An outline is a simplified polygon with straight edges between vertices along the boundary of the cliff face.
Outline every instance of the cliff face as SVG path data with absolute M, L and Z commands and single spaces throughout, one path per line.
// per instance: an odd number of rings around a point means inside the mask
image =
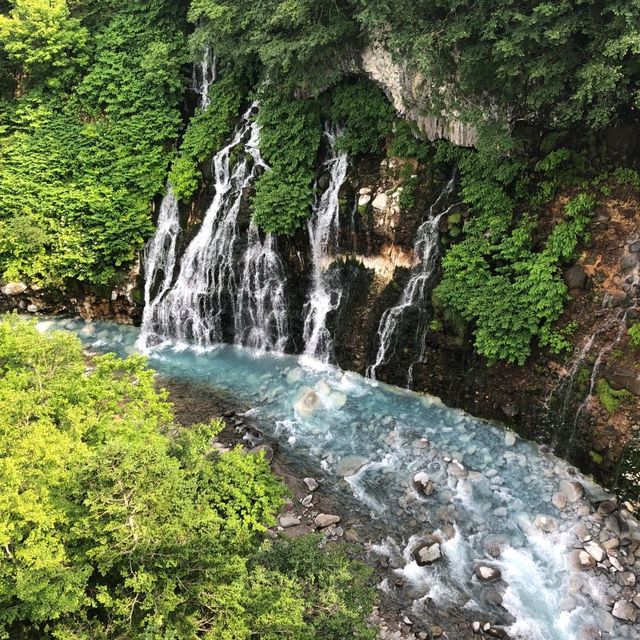
M 399 115 L 415 122 L 422 133 L 428 140 L 446 139 L 459 146 L 470 147 L 475 146 L 477 139 L 477 133 L 474 127 L 459 120 L 455 111 L 443 111 L 438 116 L 428 112 L 428 107 L 431 103 L 431 97 L 438 88 L 432 86 L 421 72 L 407 65 L 396 62 L 383 44 L 374 42 L 362 52 L 362 67 L 366 75 L 380 85 L 394 106 Z

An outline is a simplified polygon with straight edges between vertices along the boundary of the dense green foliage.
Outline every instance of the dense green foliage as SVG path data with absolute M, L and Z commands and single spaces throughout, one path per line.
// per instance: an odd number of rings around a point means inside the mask
M 640 4 L 635 0 L 572 0 L 519 2 L 500 0 L 484 3 L 471 0 L 401 0 L 391 3 L 386 0 L 356 0 L 360 19 L 370 32 L 380 34 L 394 52 L 415 64 L 427 79 L 434 107 L 456 107 L 471 119 L 496 108 L 498 114 L 509 114 L 515 122 L 523 118 L 563 126 L 579 123 L 594 127 L 605 126 L 640 106 L 637 87 L 640 76 Z
M 177 197 L 187 201 L 196 191 L 202 181 L 201 165 L 223 146 L 224 141 L 231 131 L 241 105 L 243 95 L 237 83 L 232 78 L 228 77 L 214 84 L 209 91 L 209 98 L 214 106 L 203 110 L 199 108 L 190 121 L 176 159 L 171 168 L 169 180 Z
M 130 262 L 151 230 L 150 199 L 163 188 L 168 160 L 167 142 L 176 138 L 180 125 L 179 102 L 181 95 L 185 42 L 179 5 L 155 0 L 123 4 L 117 8 L 110 2 L 73 3 L 74 18 L 66 1 L 16 0 L 9 14 L 0 16 L 0 47 L 8 58 L 14 83 L 2 97 L 0 129 L 5 134 L 0 150 L 0 272 L 7 279 L 25 278 L 39 283 L 59 285 L 72 278 L 100 283 L 109 282 L 117 268 Z
M 256 193 L 252 203 L 254 220 L 263 230 L 285 234 L 294 232 L 308 216 L 313 199 L 313 183 L 316 172 L 316 164 L 322 133 L 319 104 L 310 100 L 296 100 L 277 93 L 262 100 L 257 122 L 261 127 L 261 146 L 262 156 L 270 168 L 259 179 L 256 186 Z
M 470 209 L 470 217 L 464 228 L 464 238 L 448 250 L 443 261 L 443 277 L 434 294 L 436 303 L 454 310 L 473 325 L 476 350 L 492 363 L 501 360 L 522 364 L 529 354 L 534 340 L 541 346 L 549 346 L 555 353 L 569 346 L 562 333 L 554 331 L 554 325 L 562 313 L 567 292 L 558 266 L 571 260 L 579 243 L 584 237 L 595 202 L 592 196 L 581 192 L 565 204 L 563 215 L 545 237 L 536 236 L 539 221 L 531 207 L 537 198 L 528 189 L 532 176 L 521 161 L 505 159 L 481 151 L 456 153 L 460 170 L 461 196 Z M 538 165 L 539 183 L 548 191 L 548 173 L 558 169 L 555 163 Z
M 367 570 L 337 553 L 321 553 L 314 538 L 291 541 L 265 541 L 264 532 L 282 503 L 283 488 L 272 475 L 263 457 L 244 454 L 239 448 L 223 455 L 211 449 L 211 439 L 221 427 L 220 422 L 184 429 L 175 424 L 165 393 L 155 390 L 152 373 L 138 355 L 123 361 L 111 355 L 97 357 L 88 370 L 78 339 L 62 332 L 40 335 L 34 325 L 11 317 L 0 320 L 0 544 L 3 558 L 0 567 L 0 637 L 18 640 L 36 637 L 63 640 L 95 639 L 208 638 L 235 640 L 288 638 L 304 640 L 368 640 L 376 636 L 362 621 L 373 605 Z
M 603 378 L 597 381 L 595 392 L 598 399 L 604 408 L 609 413 L 615 413 L 623 402 L 627 402 L 633 399 L 634 396 L 627 389 L 616 389 L 612 388 L 606 379 Z
M 394 117 L 394 110 L 381 90 L 373 84 L 368 82 L 339 85 L 333 93 L 330 111 L 330 116 L 333 121 L 345 125 L 345 130 L 339 142 L 340 147 L 353 156 L 369 153 L 379 153 L 385 140 L 391 129 Z

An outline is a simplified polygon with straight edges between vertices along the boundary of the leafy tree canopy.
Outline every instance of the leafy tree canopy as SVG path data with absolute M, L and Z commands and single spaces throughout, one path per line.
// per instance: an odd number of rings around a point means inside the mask
M 264 534 L 282 503 L 283 487 L 272 475 L 263 457 L 244 454 L 240 448 L 221 455 L 211 450 L 211 438 L 222 428 L 219 421 L 186 429 L 175 424 L 166 394 L 155 389 L 153 373 L 138 356 L 123 361 L 112 355 L 95 358 L 88 367 L 78 339 L 60 331 L 42 336 L 33 324 L 5 316 L 0 326 L 0 637 L 15 640 L 37 638 L 62 640 L 136 638 L 222 638 L 230 640 L 291 638 L 306 640 L 371 640 L 376 636 L 363 621 L 373 605 L 368 572 L 339 553 L 320 553 L 315 537 L 290 542 L 266 540 Z

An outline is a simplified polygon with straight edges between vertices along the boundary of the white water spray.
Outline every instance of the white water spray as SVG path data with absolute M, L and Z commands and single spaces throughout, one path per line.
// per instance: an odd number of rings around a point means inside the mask
M 248 245 L 242 259 L 243 269 L 235 303 L 235 343 L 262 351 L 270 351 L 283 352 L 287 346 L 288 338 L 287 306 L 283 266 L 275 247 L 275 239 L 268 233 L 262 241 L 256 224 L 252 222 L 248 232 Z
M 327 316 L 339 307 L 342 293 L 341 289 L 330 284 L 326 271 L 332 257 L 337 251 L 339 223 L 339 192 L 346 178 L 348 163 L 347 153 L 338 150 L 336 144 L 341 131 L 334 127 L 326 127 L 325 134 L 330 146 L 330 156 L 325 165 L 329 173 L 329 185 L 315 204 L 308 225 L 309 238 L 313 263 L 312 284 L 308 300 L 305 306 L 304 337 L 305 348 L 304 355 L 325 362 L 329 362 L 331 351 L 332 339 L 327 326 Z
M 454 188 L 456 176 L 454 174 L 449 181 L 430 209 L 428 218 L 418 229 L 414 246 L 415 253 L 419 260 L 419 264 L 413 271 L 397 305 L 386 310 L 381 319 L 378 330 L 378 336 L 379 346 L 374 364 L 368 367 L 366 374 L 370 379 L 375 379 L 376 369 L 387 362 L 392 354 L 393 341 L 401 319 L 408 310 L 417 306 L 425 306 L 427 302 L 426 297 L 429 291 L 429 287 L 436 269 L 439 252 L 438 242 L 439 238 L 438 226 L 442 217 L 448 213 L 455 204 L 443 209 Z
M 236 291 L 233 253 L 238 235 L 237 219 L 245 189 L 254 181 L 259 167 L 265 168 L 258 149 L 259 129 L 253 118 L 257 104 L 253 104 L 245 114 L 230 143 L 215 155 L 213 162 L 215 182 L 215 195 L 198 232 L 187 248 L 182 259 L 179 274 L 173 287 L 155 309 L 154 329 L 160 336 L 180 342 L 192 342 L 201 347 L 209 347 L 223 340 L 222 320 L 225 310 L 230 307 Z M 233 168 L 233 154 L 239 150 L 241 158 Z

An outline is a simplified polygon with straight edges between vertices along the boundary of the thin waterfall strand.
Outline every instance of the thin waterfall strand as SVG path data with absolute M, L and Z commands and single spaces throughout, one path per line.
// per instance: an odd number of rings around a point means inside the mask
M 242 259 L 243 269 L 235 304 L 235 343 L 262 351 L 284 352 L 288 342 L 287 304 L 283 266 L 275 247 L 275 239 L 269 232 L 262 241 L 257 226 L 252 221 L 248 233 L 248 245 Z
M 455 186 L 456 177 L 454 173 L 447 184 L 430 209 L 428 219 L 418 228 L 414 250 L 421 263 L 412 272 L 408 282 L 397 305 L 386 310 L 381 319 L 378 330 L 378 338 L 379 346 L 374 364 L 368 367 L 366 374 L 370 379 L 374 379 L 378 367 L 386 363 L 391 356 L 394 339 L 399 323 L 406 312 L 413 307 L 427 305 L 426 297 L 436 269 L 439 252 L 439 235 L 438 228 L 441 218 L 448 213 L 454 205 L 444 208 Z
M 337 140 L 342 132 L 337 127 L 327 127 L 324 132 L 331 150 L 325 166 L 329 173 L 329 185 L 315 204 L 308 225 L 308 230 L 313 268 L 311 289 L 304 311 L 304 355 L 328 363 L 331 356 L 332 338 L 327 327 L 327 319 L 330 313 L 338 308 L 342 293 L 341 289 L 331 284 L 327 275 L 327 268 L 332 255 L 337 254 L 337 245 L 339 225 L 339 192 L 346 179 L 348 164 L 348 154 L 337 149 Z

